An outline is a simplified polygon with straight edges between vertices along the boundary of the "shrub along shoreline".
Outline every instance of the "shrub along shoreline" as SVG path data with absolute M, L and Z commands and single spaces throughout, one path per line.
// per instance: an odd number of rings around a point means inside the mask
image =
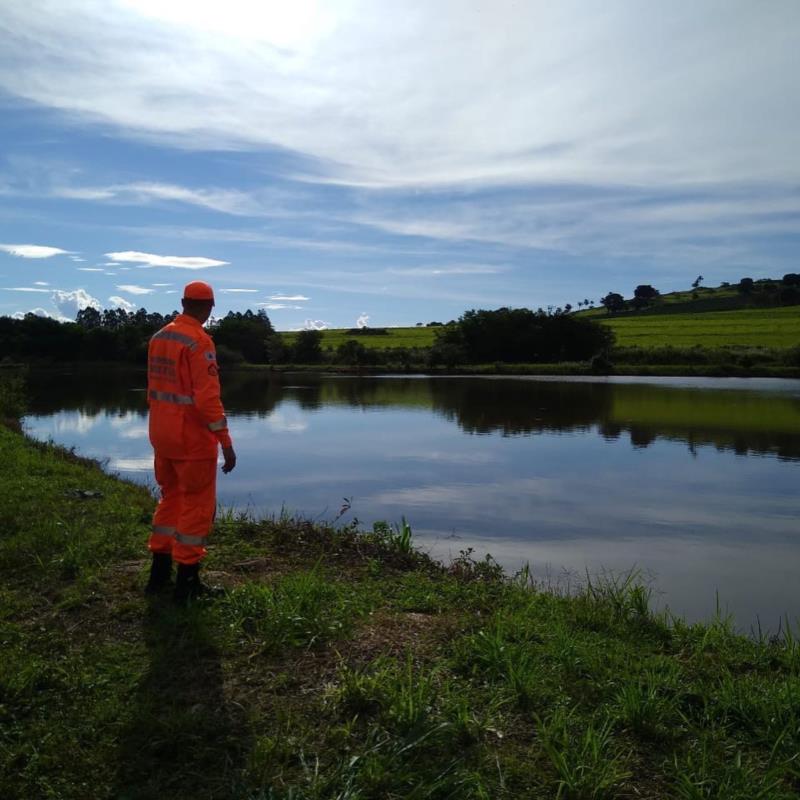
M 0 796 L 70 798 L 492 798 L 794 798 L 800 790 L 800 643 L 789 630 L 774 637 L 741 637 L 724 618 L 694 626 L 650 612 L 647 589 L 631 577 L 589 585 L 572 597 L 534 584 L 526 573 L 506 577 L 491 559 L 475 560 L 469 552 L 443 566 L 414 549 L 409 526 L 378 524 L 372 531 L 285 517 L 261 520 L 223 513 L 217 520 L 206 574 L 229 590 L 221 600 L 178 611 L 166 598 L 147 601 L 142 593 L 147 565 L 145 546 L 153 498 L 146 489 L 105 474 L 97 464 L 0 428 L 2 524 L 0 528 Z

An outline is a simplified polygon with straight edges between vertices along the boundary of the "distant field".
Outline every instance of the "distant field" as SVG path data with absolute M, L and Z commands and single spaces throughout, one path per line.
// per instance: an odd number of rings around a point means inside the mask
M 782 348 L 800 345 L 800 306 L 783 307 L 700 313 L 647 315 L 597 319 L 614 330 L 617 338 L 616 345 L 628 347 L 635 346 L 644 348 L 665 346 L 688 347 L 698 345 L 711 348 L 730 346 L 756 346 Z
M 433 343 L 436 328 L 420 327 L 410 327 L 406 328 L 387 328 L 387 335 L 356 335 L 348 333 L 346 329 L 333 329 L 321 331 L 323 335 L 322 344 L 323 350 L 329 348 L 335 349 L 341 344 L 351 339 L 356 340 L 368 348 L 421 347 L 430 347 Z M 281 334 L 288 345 L 293 342 L 297 335 L 295 332 Z
M 627 317 L 609 317 L 604 313 L 594 318 L 615 331 L 618 346 L 647 348 L 664 346 L 689 347 L 697 345 L 712 348 L 731 346 L 769 347 L 782 348 L 800 345 L 800 306 L 699 313 L 639 315 Z M 387 335 L 352 335 L 341 329 L 323 330 L 322 348 L 335 348 L 349 339 L 355 339 L 369 348 L 412 347 L 427 347 L 433 344 L 436 328 L 389 328 Z M 290 343 L 296 338 L 297 333 L 283 333 L 284 338 Z

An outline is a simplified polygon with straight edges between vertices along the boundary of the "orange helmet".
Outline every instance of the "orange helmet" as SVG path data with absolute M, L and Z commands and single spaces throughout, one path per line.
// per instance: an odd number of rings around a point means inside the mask
M 194 281 L 187 284 L 184 289 L 183 298 L 193 300 L 204 300 L 214 302 L 214 295 L 212 287 L 208 283 L 201 281 Z

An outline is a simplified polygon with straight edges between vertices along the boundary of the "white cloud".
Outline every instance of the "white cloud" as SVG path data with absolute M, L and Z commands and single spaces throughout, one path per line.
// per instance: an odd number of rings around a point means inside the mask
M 304 330 L 323 330 L 327 329 L 330 325 L 326 322 L 321 320 L 316 320 L 306 319 L 304 323 Z
M 133 312 L 137 310 L 137 306 L 133 303 L 119 296 L 110 296 L 107 300 L 111 303 L 111 307 L 121 309 L 128 312 Z
M 80 288 L 70 292 L 59 290 L 55 290 L 52 294 L 52 300 L 62 319 L 74 320 L 78 311 L 91 307 L 97 310 L 102 310 L 100 302 L 95 298 L 87 293 L 84 289 Z
M 168 287 L 173 285 L 170 283 L 153 283 L 152 286 L 157 287 Z
M 255 289 L 241 288 L 231 288 L 227 289 L 221 289 L 220 291 L 223 293 L 256 293 L 260 290 Z
M 116 268 L 121 266 L 122 265 L 118 262 L 114 261 L 111 261 L 107 262 L 103 262 L 102 266 Z
M 36 286 L 42 286 L 44 287 L 49 286 L 51 285 L 47 282 L 41 281 L 35 281 L 34 284 Z
M 133 251 L 117 252 L 104 254 L 116 262 L 131 262 L 136 263 L 140 266 L 153 267 L 168 267 L 195 270 L 225 265 L 229 262 L 202 257 L 166 256 Z
M 301 306 L 290 305 L 278 303 L 257 303 L 256 306 L 258 307 L 262 307 L 269 310 L 276 310 L 287 309 L 302 310 L 303 307 Z
M 38 307 L 26 312 L 19 311 L 12 314 L 12 318 L 19 320 L 23 319 L 28 314 L 33 314 L 39 317 L 51 317 L 52 313 L 40 307 Z
M 362 313 L 356 320 L 356 328 L 364 328 L 368 326 L 369 319 L 370 317 L 366 313 Z
M 296 295 L 288 295 L 277 294 L 273 295 L 270 295 L 270 300 L 275 301 L 308 301 L 310 298 L 306 296 L 298 294 Z
M 23 244 L 0 244 L 0 250 L 15 256 L 26 258 L 37 259 L 48 258 L 70 252 L 59 248 L 39 245 Z
M 91 267 L 80 267 L 79 266 L 78 271 L 91 272 L 103 272 L 105 271 L 101 268 Z
M 85 262 L 85 259 L 78 256 L 72 255 L 68 257 L 74 262 Z
M 47 289 L 34 287 L 3 287 L 3 290 L 8 291 L 20 292 L 27 293 L 45 293 L 49 294 L 51 290 Z
M 117 285 L 116 288 L 126 293 L 136 295 L 145 295 L 153 293 L 156 290 L 136 285 L 125 285 Z
M 234 0 L 224 3 L 148 0 L 96 3 L 62 0 L 43 9 L 36 3 L 4 3 L 4 69 L 0 74 L 0 87 L 18 97 L 192 148 L 275 147 L 305 154 L 334 181 L 382 186 L 541 181 L 611 182 L 619 185 L 716 181 L 798 181 L 798 106 L 786 100 L 799 94 L 796 45 L 800 8 L 794 0 L 774 0 L 766 14 L 761 4 L 736 0 L 663 3 L 655 20 L 650 3 L 612 1 L 603 3 L 496 0 L 491 9 L 477 0 L 415 0 L 399 5 L 352 0 L 336 3 L 256 3 Z M 155 198 L 183 199 L 167 184 L 139 184 L 137 191 Z M 116 189 L 88 187 L 83 195 L 102 199 Z M 188 200 L 215 202 L 195 192 Z

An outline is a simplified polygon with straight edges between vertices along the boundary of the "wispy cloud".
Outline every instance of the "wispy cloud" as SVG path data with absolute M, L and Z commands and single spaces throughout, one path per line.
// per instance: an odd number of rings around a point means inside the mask
M 106 271 L 102 268 L 94 267 L 78 267 L 77 269 L 78 271 L 89 272 L 102 272 Z
M 243 288 L 228 288 L 219 290 L 223 293 L 256 293 L 260 290 L 257 289 Z
M 136 295 L 146 295 L 154 293 L 154 289 L 131 284 L 126 284 L 124 285 L 117 285 L 116 288 L 125 293 Z
M 69 253 L 69 251 L 54 247 L 40 245 L 26 244 L 0 244 L 0 250 L 18 257 L 34 259 L 42 259 Z
M 33 287 L 3 287 L 3 291 L 10 291 L 28 293 L 44 293 L 49 294 L 51 290 L 43 288 Z
M 796 156 L 798 109 L 785 99 L 798 95 L 795 36 L 800 14 L 796 2 L 775 2 L 767 15 L 758 4 L 713 0 L 698 4 L 670 4 L 660 10 L 657 31 L 648 3 L 587 6 L 583 1 L 501 3 L 488 15 L 482 3 L 459 0 L 380 7 L 360 1 L 315 6 L 315 14 L 289 13 L 279 4 L 102 3 L 92 4 L 66 0 L 43 14 L 36 4 L 5 4 L 4 61 L 13 67 L 0 73 L 0 87 L 39 104 L 98 119 L 187 148 L 274 147 L 308 156 L 308 176 L 364 186 L 407 186 L 568 181 L 645 185 L 722 180 L 797 181 L 800 169 Z M 153 184 L 146 191 L 169 195 L 169 185 Z M 90 187 L 84 193 L 108 191 Z
M 490 275 L 497 274 L 507 271 L 507 267 L 492 266 L 484 265 L 455 265 L 457 266 L 427 267 L 410 267 L 404 268 L 390 267 L 385 270 L 387 274 L 414 277 L 425 277 L 475 275 Z
M 123 251 L 104 254 L 115 262 L 132 262 L 144 267 L 167 267 L 194 270 L 204 269 L 228 264 L 230 262 L 203 257 L 193 256 L 182 256 L 160 255 L 134 251 Z
M 35 286 L 39 286 L 46 287 L 51 285 L 47 282 L 41 281 L 35 281 L 34 284 Z
M 306 296 L 299 294 L 294 295 L 272 294 L 269 299 L 273 301 L 291 301 L 295 302 L 304 301 L 308 301 L 310 298 Z
M 303 308 L 302 306 L 290 305 L 279 303 L 257 303 L 256 306 L 258 307 L 262 307 L 268 310 L 276 310 L 287 309 L 300 310 Z
M 116 184 L 103 187 L 79 187 L 59 186 L 50 190 L 53 195 L 64 198 L 92 201 L 114 201 L 137 204 L 155 201 L 169 201 L 196 206 L 227 214 L 253 216 L 261 215 L 273 209 L 270 203 L 261 200 L 257 194 L 233 189 L 214 188 L 210 189 L 195 189 L 173 184 L 150 182 L 139 182 L 127 184 Z

